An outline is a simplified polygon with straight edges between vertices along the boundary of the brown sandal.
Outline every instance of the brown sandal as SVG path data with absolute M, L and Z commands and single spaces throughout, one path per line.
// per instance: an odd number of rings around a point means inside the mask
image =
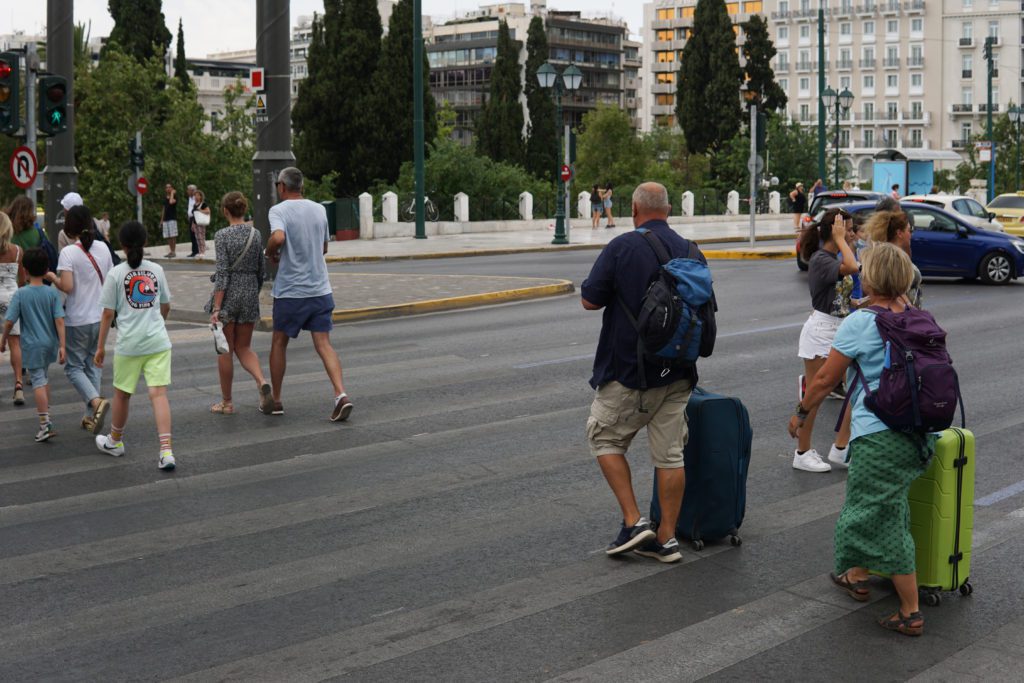
M 234 408 L 231 401 L 223 401 L 222 401 L 212 405 L 210 408 L 211 413 L 228 415 L 234 413 Z
M 852 582 L 848 576 L 848 572 L 844 572 L 837 577 L 834 573 L 830 573 L 830 578 L 834 585 L 835 585 L 845 592 L 853 599 L 859 602 L 867 602 L 870 598 L 870 590 L 868 590 L 869 581 Z
M 884 617 L 878 620 L 879 625 L 888 630 L 895 631 L 908 636 L 922 636 L 924 627 L 924 618 L 920 611 L 914 612 L 905 617 L 899 609 L 896 614 L 889 617 Z

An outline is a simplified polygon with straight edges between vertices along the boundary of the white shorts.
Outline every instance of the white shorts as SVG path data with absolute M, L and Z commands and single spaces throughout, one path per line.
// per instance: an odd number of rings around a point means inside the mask
M 162 221 L 162 232 L 165 239 L 178 236 L 177 220 Z
M 817 358 L 827 358 L 830 353 L 835 335 L 843 319 L 814 310 L 811 315 L 805 323 L 802 329 L 799 341 L 799 349 L 798 354 L 800 358 L 810 360 Z

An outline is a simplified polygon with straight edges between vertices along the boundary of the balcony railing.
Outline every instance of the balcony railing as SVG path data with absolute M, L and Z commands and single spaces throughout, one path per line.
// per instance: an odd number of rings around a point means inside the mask
M 973 70 L 967 69 L 963 70 L 962 71 L 962 79 L 969 79 L 973 77 Z
M 901 61 L 899 57 L 891 58 L 893 57 L 888 57 L 883 60 L 883 64 L 885 68 L 899 68 Z
M 898 14 L 901 8 L 901 3 L 897 0 L 889 0 L 889 2 L 884 2 L 879 5 L 882 15 L 891 14 Z
M 920 149 L 925 147 L 925 141 L 922 139 L 914 139 L 912 138 L 904 140 L 902 146 L 907 148 L 916 149 Z
M 978 107 L 978 113 L 988 113 L 988 107 L 987 103 L 981 103 Z M 994 114 L 995 113 L 999 112 L 1000 105 L 998 103 L 994 103 L 991 110 Z
M 966 149 L 970 147 L 971 141 L 967 139 L 954 139 L 951 146 L 954 150 L 959 149 Z
M 863 59 L 859 60 L 860 68 L 875 68 L 876 64 L 876 61 L 873 57 L 868 59 Z
M 971 113 L 973 110 L 973 104 L 952 104 L 951 109 L 952 113 Z
M 907 63 L 908 67 L 915 67 L 919 68 L 924 66 L 924 57 L 918 57 L 912 56 L 907 59 Z
M 973 47 L 974 44 L 973 37 L 961 37 L 959 40 L 959 47 L 965 48 L 964 47 L 968 48 Z
M 858 15 L 873 15 L 877 10 L 877 4 L 871 2 L 856 6 L 856 11 Z
M 898 111 L 886 111 L 880 113 L 880 119 L 884 121 L 896 121 L 899 119 L 899 115 Z
M 805 62 L 795 62 L 795 70 L 798 72 L 810 72 L 812 69 L 812 64 L 809 60 Z
M 853 60 L 845 60 L 841 59 L 836 62 L 836 68 L 839 70 L 851 70 L 853 67 Z
M 909 14 L 923 12 L 925 9 L 925 0 L 910 0 L 903 3 L 905 11 Z

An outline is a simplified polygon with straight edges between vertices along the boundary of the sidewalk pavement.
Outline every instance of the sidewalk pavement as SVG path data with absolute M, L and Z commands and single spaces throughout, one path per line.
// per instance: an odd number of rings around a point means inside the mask
M 332 272 L 330 276 L 336 304 L 334 321 L 343 322 L 402 316 L 559 295 L 574 292 L 573 284 L 569 280 L 458 275 L 375 274 Z M 553 230 L 480 233 L 438 236 L 418 240 L 411 237 L 329 242 L 327 258 L 329 263 L 352 263 L 410 259 L 423 259 L 603 248 L 611 239 L 632 229 L 624 227 L 592 229 L 589 224 L 577 219 L 570 231 L 570 245 L 552 245 Z M 205 259 L 187 259 L 182 248 L 177 259 L 165 259 L 166 246 L 149 247 L 147 259 L 188 264 L 189 269 L 167 269 L 173 298 L 171 320 L 206 323 L 210 316 L 202 310 L 213 290 L 209 278 L 215 258 L 214 240 L 209 239 Z M 678 218 L 669 223 L 679 234 L 699 242 L 735 243 L 735 247 L 703 251 L 708 259 L 790 259 L 795 253 L 792 246 L 747 246 L 750 230 L 738 221 L 716 225 L 705 222 L 687 224 Z M 758 241 L 793 239 L 791 218 L 783 217 L 760 220 Z M 268 289 L 261 296 L 261 321 L 256 329 L 272 330 L 272 301 Z

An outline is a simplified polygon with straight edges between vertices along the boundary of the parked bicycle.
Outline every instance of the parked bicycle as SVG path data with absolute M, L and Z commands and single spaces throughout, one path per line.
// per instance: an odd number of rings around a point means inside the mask
M 415 221 L 416 211 L 416 200 L 415 195 L 408 204 L 403 206 L 400 215 L 400 219 L 405 222 L 411 222 Z M 424 196 L 424 216 L 426 221 L 435 222 L 438 220 L 438 209 L 428 196 Z

